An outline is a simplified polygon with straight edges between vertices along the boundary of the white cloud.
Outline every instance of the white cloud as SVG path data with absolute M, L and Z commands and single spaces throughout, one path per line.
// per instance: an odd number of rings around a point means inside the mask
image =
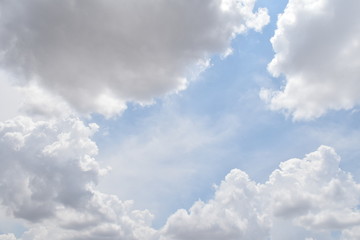
M 339 169 L 339 163 L 340 159 L 331 148 L 322 146 L 317 151 L 307 155 L 303 160 L 297 159 L 292 159 L 280 164 L 280 168 L 272 173 L 266 185 L 267 189 L 267 194 L 271 194 L 271 209 L 273 216 L 291 220 L 295 224 L 314 231 L 344 229 L 360 223 L 360 212 L 355 209 L 359 203 L 360 191 L 360 185 L 353 180 L 352 175 Z
M 65 240 L 74 239 L 109 239 L 149 239 L 154 230 L 149 227 L 153 216 L 146 210 L 142 211 L 133 209 L 131 201 L 121 201 L 115 196 L 104 194 L 94 190 L 94 186 L 98 181 L 99 176 L 103 174 L 105 170 L 101 168 L 94 158 L 98 150 L 96 145 L 90 138 L 99 127 L 95 124 L 85 126 L 83 122 L 76 118 L 68 117 L 62 120 L 42 121 L 34 121 L 27 117 L 19 117 L 0 123 L 0 202 L 6 209 L 9 215 L 19 219 L 27 220 L 26 225 L 28 229 L 21 238 L 22 240 L 47 239 Z M 0 239 L 16 239 L 13 234 L 2 234 Z
M 21 236 L 21 240 L 43 240 L 51 238 L 57 240 L 82 239 L 110 239 L 142 240 L 221 239 L 284 239 L 284 237 L 295 239 L 313 238 L 319 240 L 331 239 L 331 231 L 343 231 L 343 239 L 356 239 L 357 229 L 360 223 L 360 213 L 358 209 L 360 202 L 360 186 L 349 173 L 342 171 L 339 167 L 340 159 L 332 148 L 323 146 L 303 159 L 291 159 L 280 164 L 279 168 L 272 173 L 266 183 L 260 184 L 250 180 L 246 173 L 236 169 L 232 170 L 216 190 L 214 197 L 207 202 L 197 201 L 189 211 L 180 209 L 169 217 L 164 227 L 157 231 L 150 227 L 153 216 L 148 210 L 139 211 L 133 208 L 133 202 L 121 201 L 115 196 L 98 192 L 93 189 L 103 171 L 93 157 L 97 154 L 96 144 L 89 138 L 98 128 L 93 123 L 88 126 L 76 118 L 68 118 L 56 121 L 34 121 L 23 116 L 0 124 L 0 150 L 1 157 L 0 198 L 2 203 L 14 217 L 25 219 L 28 230 Z M 17 239 L 10 233 L 1 235 L 1 239 Z
M 195 203 L 189 211 L 179 210 L 171 216 L 162 231 L 164 239 L 178 240 L 183 239 L 266 239 L 284 239 L 283 236 L 293 239 L 303 239 L 311 237 L 315 239 L 331 239 L 331 231 L 344 230 L 344 235 L 350 236 L 352 228 L 360 224 L 360 213 L 357 207 L 360 202 L 360 185 L 354 181 L 351 175 L 339 169 L 339 158 L 332 148 L 322 146 L 316 151 L 307 155 L 304 159 L 291 159 L 280 164 L 279 168 L 272 173 L 268 181 L 263 184 L 257 184 L 249 179 L 245 172 L 238 170 L 232 170 L 216 190 L 215 197 L 206 203 L 199 201 Z
M 164 236 L 162 239 L 176 240 L 185 239 L 193 240 L 198 239 L 207 239 L 211 240 L 220 239 L 264 239 L 268 234 L 268 221 L 262 214 L 261 209 L 257 209 L 256 197 L 259 191 L 258 187 L 254 182 L 250 181 L 247 175 L 243 172 L 239 170 L 232 170 L 227 176 L 215 193 L 215 197 L 207 203 L 200 201 L 196 202 L 188 212 L 184 210 L 179 210 L 169 218 L 164 230 Z
M 308 120 L 321 116 L 328 110 L 350 109 L 360 103 L 360 83 L 360 16 L 358 12 L 360 2 L 355 0 L 341 2 L 334 0 L 319 0 L 313 1 L 305 0 L 290 0 L 283 13 L 279 17 L 275 34 L 271 40 L 275 55 L 268 68 L 275 77 L 284 76 L 286 81 L 284 87 L 279 91 L 262 90 L 261 97 L 268 101 L 272 110 L 282 110 L 292 115 L 295 120 L 303 119 Z
M 18 1 L 5 0 L 1 3 L 0 18 L 0 63 L 2 68 L 16 75 L 20 83 L 25 84 L 30 81 L 35 81 L 38 85 L 63 98 L 78 110 L 85 113 L 96 112 L 109 116 L 124 111 L 127 100 L 142 103 L 149 102 L 155 97 L 171 92 L 175 92 L 185 88 L 188 80 L 186 78 L 203 69 L 203 63 L 213 54 L 226 53 L 234 36 L 251 28 L 259 31 L 269 20 L 266 9 L 260 9 L 253 13 L 255 0 L 234 0 L 188 1 L 133 1 L 129 0 L 83 1 L 44 1 L 40 0 Z
M 28 117 L 17 117 L 17 118 L 0 123 L 0 156 L 1 170 L 0 187 L 1 191 L 0 198 L 3 205 L 7 206 L 9 210 L 14 216 L 34 221 L 53 215 L 58 203 L 75 208 L 81 206 L 82 202 L 91 197 L 91 193 L 88 185 L 96 182 L 101 170 L 93 157 L 97 152 L 97 145 L 89 138 L 97 128 L 96 125 L 85 126 L 79 119 L 68 119 L 58 122 L 54 121 L 50 122 L 39 121 L 35 122 Z
M 76 114 L 69 105 L 56 95 L 52 94 L 38 86 L 36 83 L 33 82 L 28 85 L 18 89 L 22 94 L 23 98 L 23 102 L 19 109 L 20 112 L 29 116 L 33 119 L 40 119 L 44 120 L 57 119 L 62 119 Z
M 30 82 L 25 86 L 20 87 L 15 84 L 17 80 L 15 77 L 8 73 L 0 70 L 0 121 L 5 121 L 22 114 L 30 116 L 34 119 L 49 119 L 62 118 L 76 114 L 70 105 L 61 99 L 61 97 L 55 95 L 39 86 L 36 82 Z M 108 111 L 108 107 L 103 109 L 104 116 L 110 116 L 112 113 Z M 120 104 L 116 107 L 122 107 Z M 112 109 L 116 109 L 114 106 Z M 111 104 L 109 104 L 111 108 Z

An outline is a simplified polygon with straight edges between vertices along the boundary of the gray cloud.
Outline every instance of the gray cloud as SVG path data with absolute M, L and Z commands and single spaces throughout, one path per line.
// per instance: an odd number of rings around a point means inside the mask
M 187 84 L 188 78 L 205 68 L 207 59 L 213 54 L 224 53 L 230 46 L 230 42 L 235 35 L 251 28 L 259 31 L 269 20 L 266 10 L 260 9 L 254 13 L 253 11 L 255 0 L 247 1 L 221 0 L 201 1 L 167 1 L 163 0 L 147 1 L 112 0 L 98 1 L 94 0 L 84 1 L 75 0 L 53 1 L 34 0 L 26 1 L 15 1 L 5 0 L 1 3 L 0 22 L 0 66 L 15 75 L 24 84 L 34 81 L 51 92 L 59 95 L 81 112 L 97 112 L 109 116 L 119 113 L 126 108 L 126 101 L 132 101 L 143 103 L 150 103 L 154 97 L 184 89 Z
M 16 236 L 15 235 L 10 233 L 11 234 L 0 234 L 0 240 L 16 240 Z
M 47 239 L 67 240 L 72 239 L 134 239 L 149 239 L 155 230 L 149 228 L 153 216 L 147 211 L 133 210 L 131 201 L 120 201 L 117 197 L 99 192 L 94 189 L 100 175 L 104 174 L 106 170 L 101 168 L 94 158 L 98 150 L 91 137 L 97 129 L 97 124 L 87 126 L 77 118 L 69 117 L 62 120 L 42 121 L 35 121 L 27 117 L 17 117 L 17 118 L 0 123 L 0 201 L 10 215 L 15 218 L 27 220 L 26 225 L 28 229 L 21 238 L 22 240 Z M 2 234 L 0 239 L 16 239 L 13 234 Z
M 146 239 L 154 239 L 155 231 L 149 227 L 153 216 L 147 211 L 133 210 L 131 201 L 121 201 L 115 196 L 109 195 L 94 191 L 93 196 L 88 202 L 84 204 L 83 209 L 78 209 L 64 208 L 57 211 L 56 217 L 51 218 L 39 224 L 32 224 L 28 231 L 25 232 L 21 238 L 23 240 L 44 239 L 67 240 L 75 240 L 88 239 L 92 240 L 113 239 L 139 240 Z
M 78 208 L 91 197 L 92 193 L 89 189 L 90 184 L 95 184 L 101 171 L 93 157 L 97 152 L 97 146 L 89 138 L 96 129 L 96 125 L 84 126 L 80 120 L 74 119 L 68 119 L 60 123 L 39 121 L 35 122 L 26 117 L 18 117 L 14 119 L 0 123 L 0 161 L 1 165 L 0 174 L 0 198 L 3 205 L 7 206 L 9 210 L 14 216 L 32 221 L 37 221 L 53 215 L 59 203 L 69 207 Z
M 282 110 L 292 115 L 294 119 L 311 119 L 321 116 L 328 110 L 350 109 L 360 103 L 360 98 L 358 93 L 360 89 L 360 64 L 359 60 L 360 54 L 360 18 L 358 12 L 360 5 L 359 1 L 348 1 L 344 4 L 335 0 L 311 1 L 290 0 L 284 12 L 279 17 L 275 34 L 271 40 L 275 55 L 268 67 L 269 71 L 276 77 L 283 75 L 286 79 L 285 87 L 280 91 L 262 91 L 261 96 L 270 103 L 271 110 Z

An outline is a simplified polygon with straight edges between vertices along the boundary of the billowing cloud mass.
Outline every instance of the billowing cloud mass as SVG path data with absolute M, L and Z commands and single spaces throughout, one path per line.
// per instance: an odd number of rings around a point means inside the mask
M 94 124 L 86 128 L 80 120 L 74 119 L 68 119 L 59 124 L 55 122 L 36 122 L 26 117 L 18 117 L 13 120 L 0 123 L 0 145 L 1 177 L 0 184 L 1 194 L 0 198 L 2 203 L 7 206 L 14 216 L 34 221 L 51 216 L 59 203 L 67 206 L 78 207 L 91 196 L 88 185 L 97 182 L 100 169 L 93 157 L 97 152 L 97 145 L 88 138 L 98 127 Z
M 350 1 L 342 2 L 334 0 L 318 0 L 314 1 L 300 0 L 290 0 L 284 12 L 279 17 L 275 34 L 271 41 L 276 55 L 268 66 L 269 71 L 276 77 L 285 76 L 285 87 L 280 91 L 263 90 L 261 96 L 269 102 L 271 109 L 276 110 L 283 110 L 287 113 L 292 115 L 294 119 L 311 119 L 321 116 L 328 110 L 350 109 L 360 103 L 360 16 L 358 12 L 360 5 L 360 1 Z
M 19 1 L 3 0 L 0 4 L 0 67 L 17 76 L 21 84 L 35 82 L 49 91 L 60 96 L 81 112 L 96 112 L 109 116 L 116 114 L 125 109 L 127 100 L 145 104 L 151 102 L 153 98 L 171 92 L 176 92 L 186 87 L 188 79 L 206 67 L 212 54 L 220 54 L 229 52 L 231 40 L 238 34 L 250 29 L 260 30 L 269 20 L 266 9 L 259 9 L 253 12 L 255 0 L 243 0 L 179 1 L 157 0 L 153 1 L 111 0 L 99 1 L 95 0 L 83 1 L 76 0 L 54 1 L 33 0 Z
M 115 196 L 104 194 L 94 190 L 96 184 L 100 175 L 104 174 L 106 170 L 101 168 L 94 158 L 98 150 L 96 145 L 90 138 L 98 128 L 96 124 L 85 126 L 83 122 L 76 118 L 71 118 L 55 121 L 34 121 L 27 117 L 18 117 L 14 119 L 0 123 L 0 202 L 11 216 L 29 221 L 29 230 L 23 234 L 23 240 L 44 239 L 150 239 L 153 230 L 149 228 L 152 216 L 148 211 L 133 210 L 131 202 L 122 202 Z M 2 234 L 0 239 L 16 239 L 10 234 Z
M 207 202 L 199 201 L 194 204 L 189 211 L 179 210 L 169 217 L 166 224 L 159 230 L 151 229 L 152 214 L 146 210 L 137 210 L 132 208 L 132 203 L 128 201 L 121 201 L 115 196 L 101 193 L 95 190 L 99 176 L 105 173 L 94 158 L 97 153 L 97 146 L 90 138 L 97 129 L 97 125 L 91 124 L 87 126 L 77 118 L 71 117 L 55 121 L 34 121 L 26 117 L 19 117 L 0 124 L 0 160 L 2 165 L 0 175 L 0 199 L 2 206 L 6 207 L 10 215 L 16 218 L 27 220 L 27 231 L 21 236 L 21 240 L 39 240 L 54 239 L 58 240 L 81 239 L 163 240 L 220 239 L 299 239 L 315 239 L 320 240 L 333 239 L 331 233 L 338 230 L 344 239 L 357 239 L 360 214 L 358 207 L 360 203 L 360 185 L 352 178 L 351 174 L 343 171 L 339 168 L 340 158 L 332 148 L 323 146 L 303 159 L 291 159 L 280 164 L 279 168 L 272 173 L 266 183 L 260 184 L 250 180 L 247 174 L 237 169 L 231 171 L 216 189 L 214 197 Z M 17 239 L 12 233 L 0 234 L 0 239 Z
M 323 146 L 316 151 L 307 155 L 304 159 L 291 159 L 280 164 L 280 167 L 271 174 L 268 181 L 263 184 L 258 184 L 250 180 L 246 173 L 236 169 L 232 170 L 216 190 L 214 198 L 205 203 L 201 201 L 196 202 L 189 211 L 179 210 L 171 216 L 162 231 L 164 240 L 207 239 L 215 240 L 219 239 L 271 239 L 275 240 L 290 239 L 315 239 L 319 240 L 334 239 L 331 235 L 332 231 L 344 231 L 344 239 L 356 239 L 356 230 L 360 223 L 360 212 L 358 208 L 360 201 L 360 185 L 354 181 L 351 175 L 339 168 L 339 158 L 332 148 Z

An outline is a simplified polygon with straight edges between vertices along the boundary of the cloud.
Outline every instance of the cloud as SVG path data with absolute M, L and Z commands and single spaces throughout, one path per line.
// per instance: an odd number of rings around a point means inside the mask
M 1 165 L 0 176 L 0 200 L 14 216 L 32 221 L 37 221 L 53 215 L 59 204 L 76 208 L 81 206 L 83 202 L 91 197 L 90 184 L 96 184 L 101 170 L 94 158 L 98 151 L 95 143 L 89 138 L 98 127 L 94 124 L 86 126 L 79 120 L 75 118 L 56 122 L 34 121 L 26 117 L 18 117 L 8 121 L 0 123 L 0 161 Z
M 75 209 L 67 208 L 61 209 L 57 212 L 57 216 L 39 224 L 33 224 L 29 230 L 23 234 L 22 240 L 45 239 L 54 239 L 58 240 L 81 239 L 97 240 L 104 239 L 127 239 L 131 240 L 152 239 L 156 231 L 149 227 L 153 216 L 146 210 L 142 211 L 132 209 L 132 202 L 128 201 L 120 201 L 116 196 L 104 194 L 95 191 L 93 197 L 84 205 L 83 209 Z
M 163 239 L 171 239 L 175 240 L 186 239 L 209 239 L 213 240 L 218 239 L 263 239 L 267 236 L 268 224 L 265 218 L 256 208 L 255 197 L 259 189 L 254 182 L 250 181 L 246 173 L 239 170 L 232 170 L 227 176 L 215 193 L 215 197 L 207 203 L 199 201 L 194 204 L 188 212 L 184 210 L 179 210 L 169 218 L 164 230 L 165 234 Z
M 91 140 L 91 136 L 97 131 L 98 126 L 94 124 L 85 125 L 82 121 L 74 117 L 61 120 L 45 121 L 34 121 L 27 117 L 18 117 L 7 121 L 0 123 L 0 176 L 0 202 L 6 209 L 8 214 L 15 218 L 27 220 L 25 224 L 28 229 L 21 238 L 22 240 L 47 239 L 65 240 L 74 239 L 132 239 L 149 239 L 154 231 L 149 226 L 153 217 L 147 210 L 142 211 L 133 209 L 131 201 L 121 201 L 115 196 L 101 193 L 93 189 L 99 177 L 105 173 L 106 169 L 102 169 L 94 158 L 98 151 L 96 144 Z M 0 239 L 15 239 L 14 234 L 2 234 Z
M 1 0 L 0 5 L 0 63 L 2 70 L 21 86 L 27 103 L 21 109 L 34 118 L 21 116 L 0 123 L 0 202 L 10 217 L 21 220 L 27 228 L 19 239 L 18 233 L 0 233 L 0 239 L 7 240 L 76 240 L 120 239 L 124 240 L 239 239 L 331 239 L 331 231 L 339 231 L 344 239 L 357 239 L 359 235 L 360 214 L 359 210 L 360 186 L 350 175 L 339 168 L 340 159 L 332 148 L 323 146 L 303 159 L 291 159 L 282 163 L 270 176 L 266 183 L 260 184 L 251 180 L 247 174 L 237 169 L 232 170 L 216 189 L 214 197 L 208 201 L 198 201 L 188 210 L 180 209 L 170 216 L 163 228 L 156 230 L 151 227 L 153 216 L 148 210 L 136 210 L 132 201 L 122 201 L 116 196 L 99 192 L 95 187 L 105 171 L 95 159 L 99 149 L 92 137 L 99 127 L 95 124 L 86 124 L 77 117 L 72 108 L 82 113 L 97 112 L 108 117 L 121 113 L 129 101 L 146 104 L 159 96 L 184 89 L 190 79 L 208 66 L 210 57 L 214 54 L 226 55 L 231 53 L 230 41 L 237 35 L 251 29 L 258 31 L 270 20 L 265 9 L 254 11 L 255 0 L 212 0 L 207 2 L 196 0 L 187 2 L 171 0 L 139 1 L 122 0 L 86 1 L 75 0 L 53 1 L 34 0 L 20 1 Z M 339 99 L 320 94 L 316 96 L 323 101 L 322 109 L 308 101 L 301 110 L 297 105 L 276 105 L 288 92 L 293 97 L 299 97 L 288 89 L 292 79 L 311 80 L 309 86 L 316 86 L 315 76 L 325 76 L 329 83 L 338 84 L 334 79 L 348 69 L 344 77 L 348 83 L 353 83 L 358 70 L 355 55 L 358 50 L 354 24 L 340 29 L 342 34 L 331 39 L 335 44 L 344 41 L 351 32 L 356 40 L 342 45 L 344 52 L 336 48 L 329 52 L 330 44 L 314 44 L 310 56 L 298 57 L 303 48 L 298 46 L 312 38 L 316 39 L 319 26 L 330 37 L 329 22 L 340 25 L 350 20 L 346 17 L 337 23 L 334 19 L 348 7 L 321 1 L 314 3 L 291 1 L 280 19 L 278 30 L 272 41 L 277 54 L 268 69 L 274 74 L 285 74 L 287 82 L 284 92 L 268 93 L 273 109 L 287 108 L 296 119 L 317 117 L 328 109 L 349 108 L 355 104 L 355 95 L 346 94 L 345 103 L 352 97 L 353 105 L 336 105 Z M 141 138 L 134 137 L 127 139 L 121 147 L 122 157 L 139 162 L 138 153 L 164 163 L 177 150 L 179 158 L 231 135 L 226 126 L 208 131 L 201 124 L 184 119 L 144 132 Z M 346 61 L 353 60 L 354 67 L 340 63 L 323 75 L 318 70 L 333 63 L 331 59 L 318 63 L 316 56 L 325 56 Z M 303 38 L 293 39 L 293 29 L 307 29 L 311 25 L 300 16 L 312 16 L 314 34 L 304 34 Z M 193 163 L 188 163 L 183 172 L 170 172 L 170 177 L 180 178 L 192 170 Z M 302 21 L 288 23 L 289 12 Z M 307 58 L 318 64 L 311 72 Z M 301 79 L 293 66 L 294 61 L 301 69 Z M 283 45 L 283 36 L 292 41 Z M 154 186 L 157 180 L 168 176 L 155 176 Z M 35 116 L 48 116 L 45 121 Z M 336 85 L 342 94 L 346 90 Z M 282 49 L 288 45 L 289 52 Z M 349 7 L 356 9 L 352 2 Z M 134 164 L 127 168 L 139 167 Z M 335 13 L 330 18 L 328 12 Z
M 360 185 L 353 180 L 352 175 L 339 169 L 340 159 L 332 148 L 322 146 L 316 151 L 309 154 L 303 159 L 291 159 L 280 164 L 279 168 L 272 173 L 266 183 L 260 184 L 251 181 L 246 173 L 235 169 L 230 172 L 216 190 L 214 198 L 206 202 L 198 201 L 188 210 L 179 210 L 170 217 L 162 230 L 163 238 L 167 240 L 196 239 L 270 239 L 281 239 L 285 236 L 295 239 L 305 239 L 305 237 L 317 239 L 331 239 L 331 231 L 344 231 L 344 235 L 351 236 L 353 227 L 360 225 L 360 213 L 357 207 L 359 203 L 360 191 Z M 302 230 L 299 232 L 291 232 L 297 228 Z
M 154 238 L 156 231 L 149 227 L 153 216 L 146 210 L 142 211 L 133 209 L 131 201 L 120 201 L 116 196 L 104 194 L 94 191 L 91 199 L 80 208 L 76 209 L 72 208 L 57 208 L 56 215 L 41 222 L 32 222 L 28 224 L 28 228 L 18 240 L 43 240 L 47 239 L 62 240 L 75 240 L 87 239 L 91 240 L 114 239 L 139 240 L 146 239 L 150 240 Z M 13 233 L 0 235 L 0 239 L 17 239 Z
M 22 94 L 23 98 L 23 102 L 20 106 L 19 111 L 27 116 L 31 116 L 32 119 L 45 120 L 58 119 L 62 119 L 76 115 L 77 115 L 69 105 L 58 96 L 54 95 L 42 88 L 36 83 L 31 83 L 26 86 L 18 89 Z M 105 107 L 103 111 L 106 111 Z
M 359 203 L 360 189 L 360 185 L 353 180 L 352 175 L 339 169 L 339 163 L 340 159 L 332 148 L 322 146 L 315 152 L 308 154 L 303 160 L 297 159 L 292 159 L 280 164 L 280 169 L 274 171 L 266 184 L 268 194 L 271 194 L 271 210 L 273 215 L 280 218 L 289 219 L 295 224 L 314 231 L 331 230 L 337 230 L 351 227 L 360 223 L 360 213 L 356 208 Z
M 359 239 L 360 237 L 360 227 L 358 226 L 356 226 L 350 229 L 345 230 L 343 235 L 343 239 L 346 240 L 352 240 Z
M 296 120 L 303 119 L 307 120 L 316 118 L 324 114 L 329 110 L 351 109 L 360 102 L 359 92 L 360 88 L 359 80 L 360 76 L 360 17 L 357 10 L 360 6 L 359 1 L 348 1 L 344 4 L 334 0 L 303 1 L 299 0 L 289 0 L 283 14 L 279 15 L 276 32 L 271 41 L 276 54 L 267 68 L 274 77 L 285 76 L 285 84 L 280 91 L 263 90 L 260 94 L 262 98 L 268 101 L 272 110 L 281 110 L 291 115 Z
M 1 234 L 0 236 L 0 240 L 16 240 L 16 239 L 15 235 L 10 233 L 11 234 Z
M 77 0 L 53 1 L 32 0 L 28 1 L 16 1 L 5 0 L 1 2 L 0 19 L 0 64 L 3 69 L 16 76 L 20 84 L 35 83 L 64 99 L 82 113 L 97 112 L 110 117 L 126 109 L 126 102 L 131 101 L 143 104 L 151 102 L 153 98 L 172 92 L 176 92 L 185 88 L 189 78 L 205 68 L 204 63 L 214 54 L 226 53 L 233 37 L 250 29 L 259 30 L 270 21 L 265 8 L 253 12 L 255 0 L 245 1 L 226 0 L 198 1 L 167 1 L 163 0 L 151 1 L 110 0 L 102 1 L 91 0 L 86 2 Z
M 4 121 L 11 118 L 15 117 L 18 113 L 19 108 L 21 104 L 21 95 L 17 88 L 13 87 L 10 83 L 9 78 L 6 73 L 0 70 L 0 121 Z
M 0 70 L 0 111 L 0 121 L 5 121 L 15 117 L 18 115 L 24 114 L 30 116 L 34 119 L 41 119 L 43 120 L 48 119 L 62 118 L 76 114 L 71 107 L 59 97 L 44 89 L 34 82 L 30 83 L 25 86 L 20 87 L 13 84 L 16 80 L 12 75 Z M 106 112 L 108 108 L 104 108 L 104 112 Z
M 216 189 L 214 197 L 206 202 L 196 201 L 189 211 L 181 209 L 170 216 L 164 226 L 158 230 L 151 228 L 153 216 L 148 210 L 135 210 L 131 201 L 121 201 L 115 196 L 96 191 L 94 187 L 103 171 L 93 157 L 97 154 L 97 145 L 90 139 L 98 127 L 94 124 L 86 125 L 77 118 L 67 118 L 55 121 L 34 121 L 26 117 L 18 117 L 0 124 L 0 147 L 1 151 L 0 194 L 1 203 L 13 217 L 27 220 L 27 229 L 20 240 L 40 240 L 52 238 L 58 240 L 81 239 L 110 239 L 142 240 L 221 239 L 284 239 L 284 237 L 294 239 L 332 239 L 331 231 L 339 231 L 344 239 L 356 239 L 357 229 L 360 223 L 360 212 L 358 208 L 360 201 L 360 185 L 352 178 L 351 174 L 340 169 L 340 158 L 332 148 L 324 146 L 309 154 L 303 159 L 291 159 L 281 163 L 278 169 L 272 172 L 267 182 L 262 184 L 252 181 L 246 173 L 237 169 L 232 170 Z M 16 239 L 14 234 L 0 234 L 0 239 Z

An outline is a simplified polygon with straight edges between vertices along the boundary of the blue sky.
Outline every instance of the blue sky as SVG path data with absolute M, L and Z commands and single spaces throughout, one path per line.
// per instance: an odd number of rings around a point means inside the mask
M 238 168 L 248 173 L 252 179 L 258 182 L 265 182 L 273 170 L 277 168 L 279 163 L 294 157 L 301 157 L 323 144 L 335 147 L 337 151 L 343 158 L 342 167 L 358 176 L 355 167 L 359 157 L 358 144 L 350 145 L 358 137 L 359 125 L 356 121 L 358 113 L 350 111 L 330 112 L 325 116 L 312 121 L 294 121 L 280 113 L 270 111 L 259 97 L 259 90 L 264 87 L 280 88 L 282 79 L 272 77 L 266 69 L 273 56 L 273 51 L 270 40 L 276 28 L 277 15 L 283 11 L 286 1 L 268 2 L 258 2 L 258 6 L 268 8 L 272 21 L 259 33 L 252 31 L 236 37 L 232 42 L 233 54 L 224 59 L 217 56 L 212 57 L 212 66 L 200 75 L 185 91 L 157 100 L 156 104 L 144 108 L 133 104 L 118 118 L 107 120 L 100 116 L 97 121 L 108 135 L 103 136 L 101 129 L 95 138 L 100 148 L 99 160 L 106 165 L 109 158 L 121 159 L 121 151 L 116 151 L 117 147 L 126 148 L 125 144 L 129 138 L 146 139 L 128 151 L 134 151 L 133 158 L 141 158 L 129 178 L 130 182 L 135 181 L 136 186 L 120 187 L 115 192 L 127 199 L 135 199 L 140 208 L 153 207 L 160 217 L 155 219 L 155 225 L 163 224 L 169 214 L 180 208 L 189 208 L 197 199 L 208 200 L 214 192 L 213 184 L 218 184 L 231 169 Z M 160 141 L 174 141 L 180 148 L 170 146 L 172 152 L 160 157 L 155 153 L 151 156 L 138 155 L 136 147 L 153 140 L 149 136 L 154 128 L 158 130 Z M 173 181 L 162 179 L 153 184 L 148 181 L 167 169 L 146 161 L 160 161 L 169 162 L 175 169 L 190 168 L 193 172 Z M 194 130 L 199 130 L 199 134 L 206 138 L 210 135 L 222 135 L 215 141 L 206 142 L 196 146 L 187 153 L 183 153 L 182 144 L 176 142 L 178 136 L 191 138 Z M 113 189 L 112 185 L 117 178 L 119 183 L 128 181 L 114 168 L 112 173 L 105 177 L 100 184 L 110 193 Z M 184 132 L 174 136 L 174 130 L 190 123 L 195 126 L 185 126 Z M 127 169 L 130 159 L 123 159 L 117 167 Z M 338 142 L 339 138 L 347 142 L 345 146 Z M 162 142 L 163 146 L 167 148 L 167 142 Z M 179 194 L 179 188 L 185 191 Z
M 252 1 L 211 1 L 213 5 L 195 1 L 188 6 L 174 0 L 171 4 L 161 1 L 153 7 L 142 1 L 135 6 L 124 0 L 121 6 L 110 0 L 103 5 L 93 1 L 87 6 L 77 1 L 75 5 L 60 4 L 58 13 L 55 4 L 33 0 L 28 4 L 13 4 L 9 0 L 1 4 L 11 13 L 2 15 L 4 22 L 0 35 L 1 50 L 6 52 L 2 57 L 2 101 L 10 104 L 1 105 L 1 163 L 5 166 L 0 180 L 2 210 L 0 222 L 0 239 L 46 239 L 54 232 L 62 239 L 160 239 L 164 240 L 197 239 L 262 239 L 356 239 L 359 235 L 360 159 L 359 90 L 359 35 L 352 10 L 360 6 L 355 0 L 340 6 L 335 0 L 309 1 L 303 0 L 257 1 L 252 10 Z M 57 17 L 41 16 L 49 20 L 42 26 L 35 14 L 43 8 L 54 12 Z M 23 40 L 29 45 L 7 45 L 11 38 Z M 149 26 L 131 15 L 131 10 L 149 20 Z M 18 28 L 25 25 L 37 38 L 31 38 Z M 96 22 L 97 14 L 107 14 L 103 25 Z M 219 10 L 221 3 L 230 3 L 230 10 Z M 267 8 L 267 13 L 252 15 L 259 8 Z M 189 18 L 171 18 L 168 13 L 175 13 Z M 89 33 L 99 36 L 92 42 L 86 38 Z M 15 171 L 20 171 L 20 180 L 12 179 Z M 226 57 L 221 56 L 230 47 L 233 53 Z M 70 41 L 62 41 L 62 34 L 61 29 Z M 211 61 L 205 68 L 198 62 Z M 73 19 L 72 10 L 81 16 Z M 124 24 L 117 28 L 107 28 L 120 23 Z M 76 27 L 60 28 L 68 23 Z M 261 94 L 267 88 L 268 98 Z M 334 58 L 344 61 L 336 65 Z M 184 88 L 183 77 L 189 79 Z M 334 30 L 323 27 L 333 24 Z M 114 14 L 125 14 L 119 19 Z

